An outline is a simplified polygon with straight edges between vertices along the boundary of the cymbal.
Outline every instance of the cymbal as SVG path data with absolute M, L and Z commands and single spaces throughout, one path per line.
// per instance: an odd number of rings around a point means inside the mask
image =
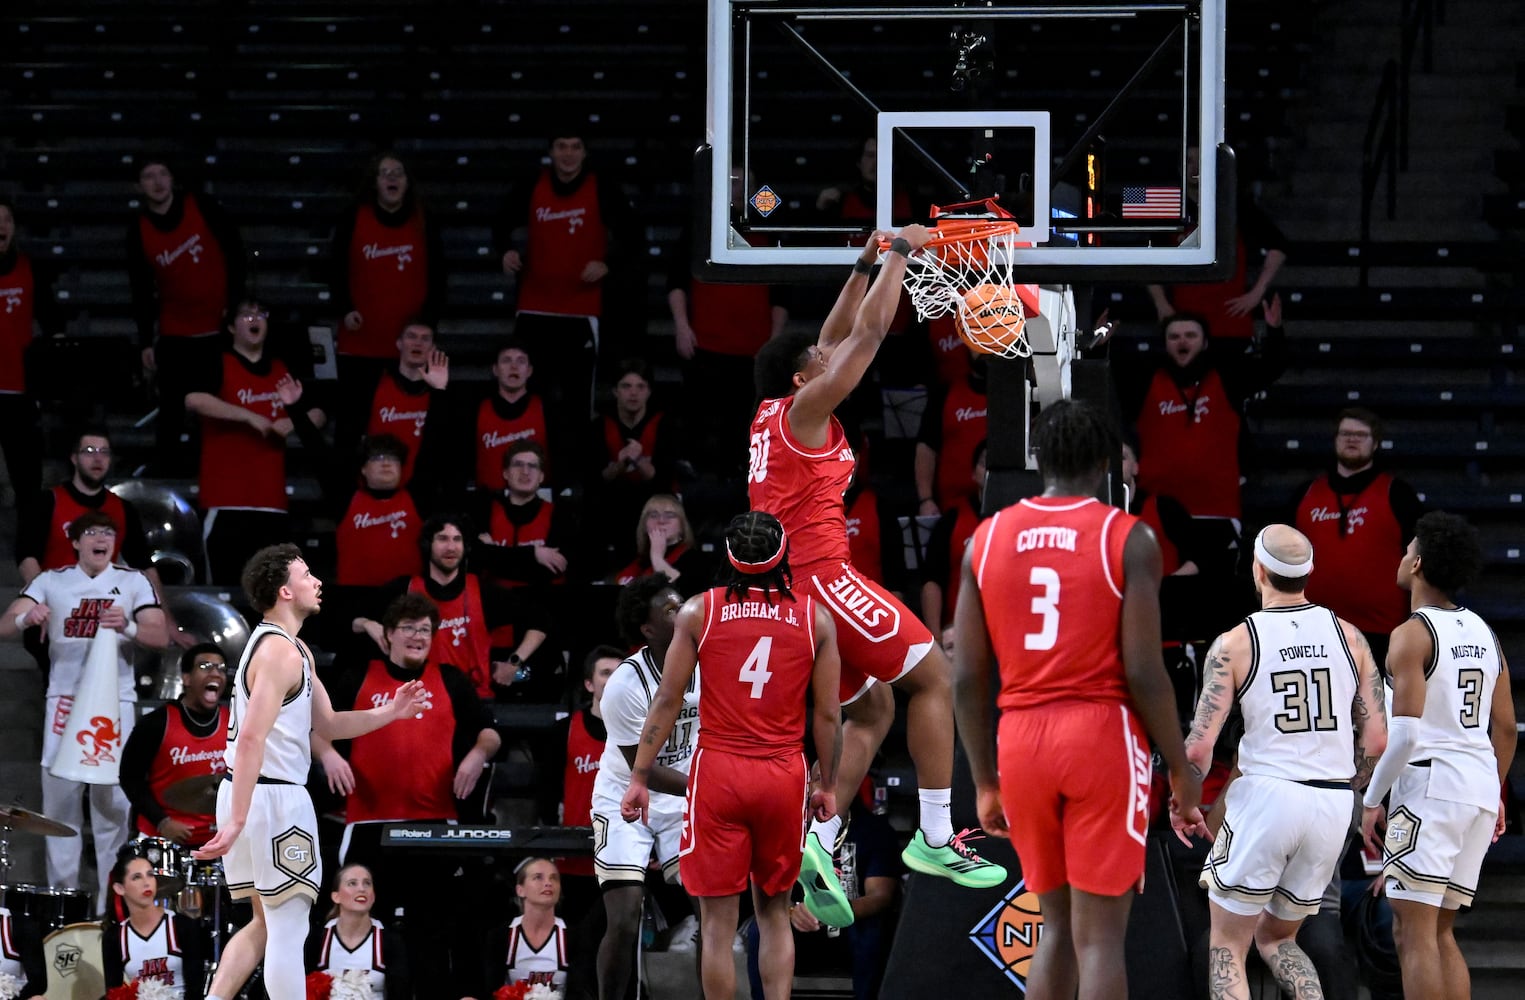
M 63 823 L 52 819 L 38 812 L 12 805 L 13 806 L 0 806 L 0 830 L 8 830 L 45 836 L 68 837 L 78 836 L 78 831 Z
M 217 790 L 223 779 L 221 773 L 202 775 L 185 779 L 168 786 L 163 793 L 162 798 L 165 805 L 183 812 L 198 815 L 210 815 L 215 813 Z

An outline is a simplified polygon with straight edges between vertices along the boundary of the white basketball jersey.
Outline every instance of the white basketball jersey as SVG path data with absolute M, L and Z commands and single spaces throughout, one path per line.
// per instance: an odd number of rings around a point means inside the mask
M 227 744 L 225 756 L 230 772 L 237 767 L 236 747 L 241 721 L 247 716 L 250 691 L 247 678 L 248 667 L 259 644 L 268 637 L 277 642 L 287 641 L 299 651 L 302 664 L 302 679 L 299 689 L 284 700 L 266 740 L 260 777 L 305 786 L 311 766 L 312 665 L 303 646 L 293 637 L 278 626 L 263 620 L 254 630 L 246 646 L 235 674 Z
M 1246 726 L 1239 750 L 1239 768 L 1243 774 L 1279 777 L 1296 781 L 1351 779 L 1355 773 L 1352 704 L 1358 685 L 1357 667 L 1335 615 L 1324 607 L 1305 605 L 1264 609 L 1246 618 L 1252 649 L 1250 671 L 1237 693 Z
M 622 798 L 630 783 L 630 769 L 620 746 L 638 746 L 650 706 L 661 680 L 661 666 L 646 646 L 620 663 L 607 682 L 601 702 L 601 709 L 607 732 L 607 739 L 594 786 L 594 794 L 618 801 Z M 655 765 L 669 767 L 686 774 L 690 768 L 699 730 L 699 672 L 697 667 L 684 694 L 683 705 L 670 738 L 657 755 Z M 682 811 L 683 800 L 675 796 L 654 795 L 651 807 L 657 811 Z
M 23 595 L 49 607 L 51 613 L 46 627 L 51 667 L 48 676 L 47 697 L 75 696 L 88 652 L 98 628 L 99 617 L 107 608 L 118 607 L 132 621 L 139 610 L 160 607 L 159 599 L 148 579 L 139 571 L 111 565 L 92 578 L 78 565 L 42 572 L 22 591 Z M 124 637 L 119 640 L 118 677 L 119 701 L 137 701 L 133 664 L 133 643 Z
M 1433 798 L 1466 803 L 1489 809 L 1496 808 L 1500 796 L 1497 763 L 1488 733 L 1493 695 L 1501 667 L 1496 638 L 1490 627 L 1475 613 L 1463 608 L 1422 607 L 1414 614 L 1427 628 L 1434 643 L 1435 655 L 1426 667 L 1425 704 L 1412 761 L 1430 760 L 1432 769 L 1428 795 Z

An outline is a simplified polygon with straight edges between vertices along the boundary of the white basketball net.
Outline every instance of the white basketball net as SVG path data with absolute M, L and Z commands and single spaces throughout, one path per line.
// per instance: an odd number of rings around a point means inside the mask
M 988 236 L 928 246 L 912 254 L 907 263 L 904 284 L 919 317 L 926 320 L 955 314 L 961 334 L 975 350 L 1008 358 L 1028 357 L 1033 353 L 1023 330 L 1025 323 L 1021 301 L 1013 292 L 1009 301 L 1018 314 L 1016 333 L 1005 327 L 983 329 L 969 324 L 970 310 L 965 297 L 970 290 L 985 284 L 1013 289 L 1011 255 L 1008 251 L 1016 237 L 1010 231 L 998 231 Z

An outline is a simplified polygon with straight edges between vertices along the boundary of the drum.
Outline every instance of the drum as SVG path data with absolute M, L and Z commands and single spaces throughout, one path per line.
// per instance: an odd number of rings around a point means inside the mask
M 0 904 L 9 909 L 13 915 L 24 919 L 40 931 L 53 931 L 72 923 L 88 920 L 93 915 L 92 894 L 83 890 L 18 883 L 0 886 Z
M 162 898 L 179 892 L 184 884 L 183 868 L 190 859 L 189 849 L 165 838 L 143 837 L 134 844 L 138 855 L 148 861 L 158 882 L 158 895 Z
M 183 868 L 184 888 L 171 900 L 170 907 L 177 912 L 194 919 L 211 916 L 215 897 L 219 897 L 223 912 L 227 912 L 231 897 L 227 894 L 221 861 L 217 859 L 209 860 L 197 860 L 187 856 Z
M 47 1000 L 99 1000 L 106 992 L 103 970 L 100 924 L 92 922 L 70 923 L 46 936 L 43 943 L 44 960 L 48 973 Z

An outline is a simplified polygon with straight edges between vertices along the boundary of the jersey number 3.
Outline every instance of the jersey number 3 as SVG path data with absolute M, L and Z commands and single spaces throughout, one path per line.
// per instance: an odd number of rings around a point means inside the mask
M 1058 637 L 1059 619 L 1060 577 L 1053 568 L 1037 565 L 1030 570 L 1029 583 L 1036 588 L 1041 588 L 1041 593 L 1035 593 L 1031 601 L 1031 613 L 1041 618 L 1039 630 L 1024 635 L 1024 648 L 1028 650 L 1048 650 L 1054 648 Z

